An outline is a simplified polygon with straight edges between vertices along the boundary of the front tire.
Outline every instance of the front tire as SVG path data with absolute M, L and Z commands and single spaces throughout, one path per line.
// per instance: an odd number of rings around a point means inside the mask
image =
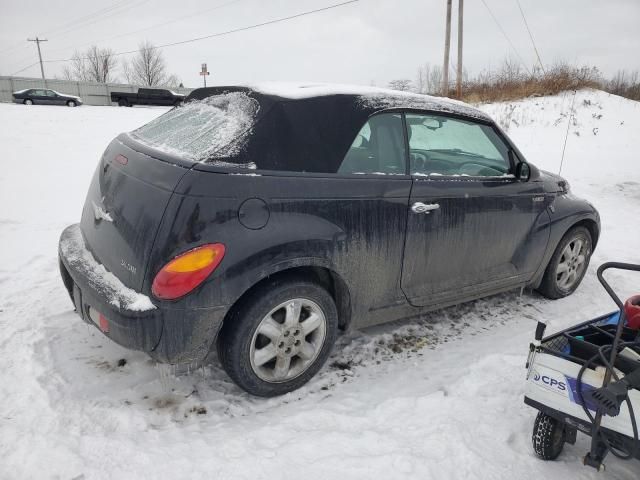
M 27 99 L 22 102 L 26 105 L 33 105 L 34 101 L 30 99 Z
M 70 101 L 67 102 L 67 106 L 70 107 L 76 107 L 77 105 L 75 101 L 70 100 Z
M 587 228 L 578 225 L 567 232 L 558 245 L 547 267 L 538 291 L 547 298 L 556 299 L 565 297 L 573 293 L 580 284 L 587 270 L 592 252 L 592 239 L 591 234 Z
M 338 318 L 336 306 L 330 294 L 323 288 L 311 281 L 300 279 L 283 283 L 276 281 L 270 282 L 251 294 L 226 320 L 218 340 L 218 353 L 222 366 L 235 383 L 250 394 L 265 397 L 282 395 L 297 389 L 309 381 L 319 370 L 326 361 L 337 336 Z
M 535 453 L 541 458 L 545 460 L 554 460 L 559 456 L 563 449 L 566 439 L 564 425 L 556 419 L 541 412 L 539 412 L 535 420 L 532 437 L 532 442 Z

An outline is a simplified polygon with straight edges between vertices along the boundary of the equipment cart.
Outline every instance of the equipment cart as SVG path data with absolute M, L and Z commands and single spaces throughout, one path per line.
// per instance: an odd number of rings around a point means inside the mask
M 604 468 L 603 461 L 608 452 L 622 459 L 640 459 L 640 441 L 638 435 L 638 423 L 640 408 L 640 296 L 631 297 L 624 305 L 603 277 L 604 270 L 613 269 L 640 271 L 640 265 L 609 262 L 598 267 L 597 275 L 600 282 L 618 306 L 620 310 L 596 318 L 543 338 L 546 324 L 539 322 L 536 331 L 535 342 L 531 344 L 527 365 L 527 378 L 525 392 L 525 403 L 539 410 L 534 426 L 532 439 L 535 453 L 545 460 L 553 460 L 560 454 L 565 443 L 575 444 L 577 430 L 591 436 L 591 448 L 584 458 L 584 464 L 600 470 Z

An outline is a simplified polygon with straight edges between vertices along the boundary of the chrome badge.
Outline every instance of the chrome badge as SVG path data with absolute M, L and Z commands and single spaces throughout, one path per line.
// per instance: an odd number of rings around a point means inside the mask
M 109 222 L 113 222 L 113 218 L 111 216 L 102 206 L 97 204 L 93 201 L 91 202 L 93 207 L 94 217 L 96 221 L 104 220 Z

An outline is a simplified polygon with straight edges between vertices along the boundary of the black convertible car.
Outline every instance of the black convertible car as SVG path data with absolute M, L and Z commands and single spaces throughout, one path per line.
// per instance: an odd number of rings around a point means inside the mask
M 12 93 L 14 103 L 21 103 L 27 105 L 39 104 L 44 105 L 65 105 L 71 107 L 75 107 L 83 104 L 83 100 L 79 97 L 61 93 L 50 89 L 27 89 Z
M 369 88 L 308 85 L 287 88 L 270 85 L 261 87 L 215 87 L 195 90 L 183 104 L 135 131 L 117 136 L 103 153 L 90 187 L 80 224 L 70 226 L 62 233 L 59 250 L 62 277 L 79 315 L 124 347 L 145 351 L 160 362 L 176 363 L 200 361 L 216 349 L 226 371 L 237 384 L 252 394 L 268 396 L 286 393 L 306 383 L 325 362 L 339 330 L 373 325 L 521 287 L 533 287 L 551 299 L 572 294 L 584 276 L 600 230 L 598 213 L 591 204 L 572 195 L 564 178 L 537 170 L 487 115 L 465 104 L 426 96 Z

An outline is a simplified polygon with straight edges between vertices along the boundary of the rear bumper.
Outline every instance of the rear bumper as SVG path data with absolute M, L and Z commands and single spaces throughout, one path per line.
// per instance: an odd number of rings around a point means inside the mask
M 62 279 L 78 314 L 85 322 L 99 328 L 89 314 L 91 308 L 103 315 L 108 320 L 108 332 L 100 330 L 105 335 L 120 345 L 128 349 L 144 351 L 159 362 L 176 364 L 202 361 L 208 353 L 220 329 L 228 307 L 218 307 L 183 309 L 172 308 L 170 303 L 153 301 L 145 296 L 126 287 L 114 276 L 97 263 L 86 247 L 78 224 L 66 228 L 60 237 L 59 250 L 60 268 Z

